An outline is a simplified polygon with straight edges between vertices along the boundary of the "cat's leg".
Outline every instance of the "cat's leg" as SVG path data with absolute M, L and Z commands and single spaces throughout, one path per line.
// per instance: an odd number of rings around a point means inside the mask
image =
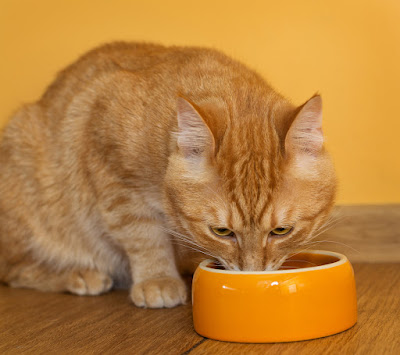
M 24 288 L 33 288 L 41 291 L 60 292 L 70 292 L 79 295 L 98 295 L 106 292 L 110 290 L 113 284 L 112 279 L 106 274 L 96 270 L 87 269 L 85 270 L 68 270 L 56 271 L 42 263 L 33 263 L 25 262 L 19 265 L 14 265 L 13 269 L 7 276 L 5 280 L 11 287 Z
M 137 306 L 154 308 L 165 307 L 172 307 L 186 302 L 187 296 L 187 289 L 179 273 L 175 264 L 174 253 L 168 237 L 157 228 L 148 228 L 148 235 L 151 235 L 143 249 L 131 254 L 130 257 L 132 268 L 132 275 L 134 282 L 131 291 L 131 297 L 133 301 Z
M 74 262 L 73 257 L 76 253 L 72 250 L 67 251 L 65 246 L 60 248 L 54 246 L 63 244 L 54 244 L 55 238 L 47 237 L 47 249 L 36 243 L 37 239 L 31 227 L 21 218 L 2 209 L 0 205 L 0 240 L 0 282 L 4 282 L 12 287 L 37 289 L 42 291 L 59 292 L 69 292 L 80 295 L 96 295 L 106 292 L 111 289 L 113 283 L 111 277 L 97 268 L 84 266 L 83 262 L 78 260 Z M 61 249 L 65 255 L 69 255 L 69 261 L 62 262 L 63 256 L 54 252 Z M 86 259 L 94 258 L 86 252 Z M 82 247 L 79 255 L 82 255 Z M 53 241 L 51 248 L 50 241 Z
M 173 307 L 186 302 L 187 296 L 187 288 L 178 271 L 175 262 L 174 251 L 168 235 L 160 228 L 159 222 L 151 219 L 137 218 L 130 216 L 130 218 L 123 218 L 118 225 L 111 226 L 113 234 L 123 246 L 129 258 L 133 282 L 130 295 L 134 304 L 140 307 L 160 308 L 165 307 Z

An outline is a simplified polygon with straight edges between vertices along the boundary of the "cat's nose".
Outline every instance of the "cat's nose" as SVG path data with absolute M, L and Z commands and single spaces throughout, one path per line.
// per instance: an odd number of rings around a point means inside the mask
M 264 262 L 264 258 L 256 255 L 246 255 L 242 257 L 241 257 L 239 261 L 239 269 L 242 271 L 263 271 L 265 268 Z

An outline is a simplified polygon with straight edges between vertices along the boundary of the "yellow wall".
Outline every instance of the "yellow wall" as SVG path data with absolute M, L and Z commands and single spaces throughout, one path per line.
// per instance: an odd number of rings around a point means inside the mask
M 57 71 L 88 49 L 100 43 L 117 39 L 154 41 L 170 44 L 211 46 L 221 49 L 259 71 L 278 90 L 298 105 L 318 91 L 322 94 L 324 101 L 324 127 L 329 147 L 334 157 L 340 182 L 339 203 L 400 203 L 400 0 L 256 0 L 204 0 L 200 1 L 178 0 L 0 0 L 0 125 L 4 125 L 10 113 L 21 103 L 37 99 L 52 79 Z

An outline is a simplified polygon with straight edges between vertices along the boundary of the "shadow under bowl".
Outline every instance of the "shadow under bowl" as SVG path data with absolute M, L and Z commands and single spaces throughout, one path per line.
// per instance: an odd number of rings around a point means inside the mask
M 332 252 L 315 250 L 300 253 L 286 261 L 278 271 L 225 271 L 212 260 L 204 260 L 198 267 L 194 275 L 192 290 L 193 316 L 194 327 L 197 333 L 208 338 L 225 341 L 238 342 L 285 342 L 312 339 L 339 333 L 353 326 L 357 320 L 357 302 L 353 269 L 345 255 Z

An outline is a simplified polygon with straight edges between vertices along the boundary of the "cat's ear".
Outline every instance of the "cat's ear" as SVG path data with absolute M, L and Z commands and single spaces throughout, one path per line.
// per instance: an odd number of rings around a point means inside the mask
M 285 149 L 287 154 L 297 156 L 312 156 L 317 157 L 322 150 L 324 140 L 322 130 L 322 100 L 320 96 L 316 95 L 309 100 L 301 107 L 299 112 L 292 123 L 287 133 L 285 141 Z
M 194 158 L 203 156 L 208 153 L 212 153 L 215 145 L 214 138 L 208 126 L 196 109 L 187 101 L 179 96 L 177 103 L 177 110 L 178 128 L 177 143 L 180 150 L 186 158 Z

